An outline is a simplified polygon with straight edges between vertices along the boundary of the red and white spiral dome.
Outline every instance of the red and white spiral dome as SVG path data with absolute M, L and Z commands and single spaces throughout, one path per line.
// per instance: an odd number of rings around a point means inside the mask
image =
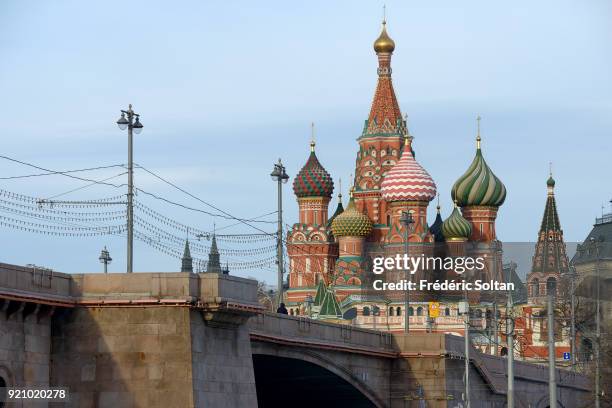
M 385 176 L 381 184 L 381 191 L 383 199 L 389 202 L 396 201 L 431 201 L 436 195 L 436 184 L 429 174 L 414 158 L 411 146 L 412 137 L 408 136 L 400 159 L 395 166 L 390 169 Z

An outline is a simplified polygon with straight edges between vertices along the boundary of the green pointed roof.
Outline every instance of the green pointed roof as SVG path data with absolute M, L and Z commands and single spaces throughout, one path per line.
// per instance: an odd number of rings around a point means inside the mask
M 358 210 L 355 205 L 353 195 L 351 190 L 349 204 L 345 210 L 333 220 L 331 227 L 335 237 L 347 236 L 356 237 L 364 237 L 369 235 L 373 227 L 372 223 L 368 216 Z
M 213 233 L 212 240 L 211 248 L 209 254 L 206 273 L 221 273 L 220 255 L 218 250 L 216 238 L 216 234 Z
M 456 204 L 454 209 L 450 216 L 442 223 L 441 229 L 444 236 L 447 240 L 460 240 L 467 239 L 470 237 L 472 229 L 471 225 L 462 215 L 459 210 Z
M 556 205 L 556 201 L 553 190 L 551 185 L 547 183 L 549 190 L 544 213 L 543 218 L 541 223 L 540 232 L 556 231 L 561 231 L 561 228 L 558 214 Z
M 471 164 L 467 170 L 454 184 L 451 191 L 452 200 L 457 202 L 460 207 L 471 206 L 488 206 L 499 207 L 504 203 L 506 196 L 506 189 L 504 185 L 488 166 L 483 156 L 480 146 L 480 136 L 478 136 L 476 154 Z
M 193 272 L 193 260 L 191 256 L 190 251 L 189 241 L 187 239 L 185 243 L 183 258 L 182 256 L 181 263 L 181 272 Z
M 318 284 L 316 293 L 314 301 L 314 305 L 319 307 L 322 303 L 326 292 L 326 289 L 323 280 L 321 279 Z
M 338 194 L 338 204 L 335 211 L 328 221 L 327 224 L 328 227 L 331 227 L 333 220 L 341 214 L 344 210 L 344 208 L 342 202 L 342 193 Z
M 319 318 L 342 318 L 342 313 L 339 304 L 334 292 L 331 288 L 327 288 L 319 313 Z
M 439 205 L 435 208 L 437 208 L 437 214 L 434 222 L 429 229 L 429 231 L 434 237 L 435 242 L 443 242 L 444 240 L 444 236 L 442 232 L 442 226 L 443 222 L 440 211 L 440 207 Z

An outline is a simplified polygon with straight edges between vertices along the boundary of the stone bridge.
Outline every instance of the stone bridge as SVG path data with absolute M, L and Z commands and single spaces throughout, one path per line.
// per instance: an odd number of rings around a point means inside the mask
M 301 318 L 263 312 L 256 301 L 256 282 L 232 276 L 213 274 L 165 273 L 105 274 L 64 274 L 0 263 L 0 386 L 31 387 L 64 386 L 71 390 L 69 403 L 11 402 L 8 407 L 52 406 L 89 407 L 266 407 L 284 406 L 335 407 L 462 407 L 464 360 L 462 338 L 449 335 L 430 334 L 404 336 Z M 505 407 L 506 382 L 505 359 L 472 351 L 470 363 L 472 407 Z M 548 407 L 547 368 L 517 361 L 515 368 L 516 407 Z M 558 399 L 560 408 L 589 406 L 591 392 L 587 378 L 558 369 Z

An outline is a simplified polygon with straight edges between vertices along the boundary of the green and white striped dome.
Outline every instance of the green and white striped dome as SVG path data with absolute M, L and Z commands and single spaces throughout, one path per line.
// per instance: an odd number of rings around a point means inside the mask
M 452 199 L 461 207 L 470 206 L 488 206 L 499 207 L 504 203 L 506 196 L 506 189 L 504 185 L 488 166 L 482 154 L 480 146 L 480 136 L 477 137 L 477 149 L 475 157 L 468 169 L 453 185 L 451 192 Z
M 471 224 L 463 217 L 456 205 L 451 215 L 442 223 L 441 229 L 445 239 L 450 240 L 467 239 L 470 237 L 472 230 Z

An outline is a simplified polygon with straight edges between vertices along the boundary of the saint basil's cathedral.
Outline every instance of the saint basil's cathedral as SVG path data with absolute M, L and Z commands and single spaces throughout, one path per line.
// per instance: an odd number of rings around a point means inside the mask
M 292 182 L 299 208 L 299 220 L 290 229 L 287 236 L 287 250 L 289 258 L 288 289 L 286 293 L 286 303 L 290 313 L 352 324 L 356 326 L 393 331 L 404 331 L 404 313 L 408 313 L 411 332 L 436 331 L 463 335 L 464 319 L 458 313 L 458 303 L 463 297 L 462 293 L 439 294 L 411 291 L 409 307 L 406 312 L 404 293 L 379 293 L 371 290 L 372 261 L 376 256 L 392 257 L 399 254 L 434 256 L 485 256 L 486 266 L 475 279 L 520 282 L 517 276 L 505 276 L 501 258 L 501 244 L 496 238 L 495 223 L 498 211 L 506 199 L 506 187 L 486 163 L 481 147 L 480 125 L 477 132 L 475 156 L 466 171 L 453 185 L 451 195 L 455 207 L 450 216 L 443 221 L 439 204 L 431 226 L 428 221 L 428 207 L 438 194 L 435 182 L 427 171 L 417 161 L 412 137 L 400 110 L 393 86 L 391 62 L 395 44 L 388 34 L 383 20 L 382 30 L 373 47 L 378 60 L 378 80 L 369 115 L 359 137 L 353 184 L 350 188 L 348 205 L 344 208 L 340 192 L 336 210 L 329 216 L 329 206 L 334 190 L 333 179 L 317 158 L 313 139 L 306 163 Z M 489 294 L 470 292 L 467 298 L 476 312 L 472 324 L 486 327 L 492 300 Z M 429 317 L 429 301 L 437 302 L 440 312 L 435 318 Z M 433 280 L 421 270 L 410 278 L 414 283 L 422 279 Z M 408 230 L 401 218 L 404 213 L 411 213 L 413 221 Z M 434 278 L 461 280 L 461 276 L 451 272 Z M 551 278 L 553 267 L 531 276 Z M 398 281 L 405 275 L 398 270 L 394 280 L 385 275 L 387 281 Z M 556 251 L 556 259 L 566 260 L 565 252 Z M 544 215 L 559 224 L 555 207 L 553 215 Z M 562 237 L 554 231 L 555 240 L 562 243 Z M 523 330 L 527 319 L 522 319 Z

